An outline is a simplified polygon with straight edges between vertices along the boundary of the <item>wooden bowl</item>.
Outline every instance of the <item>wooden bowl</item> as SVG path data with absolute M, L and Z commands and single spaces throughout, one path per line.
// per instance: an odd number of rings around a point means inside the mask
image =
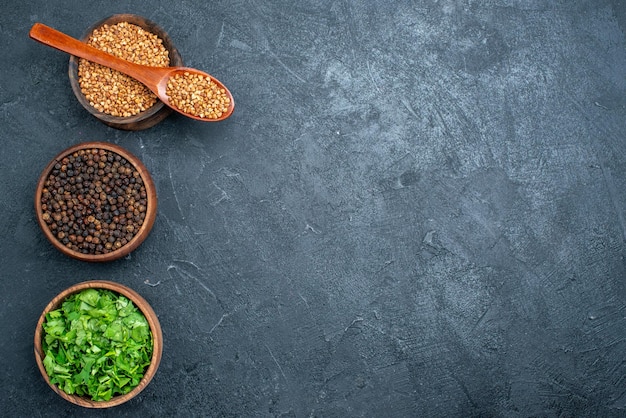
M 146 129 L 151 127 L 160 122 L 173 112 L 172 109 L 165 105 L 159 100 L 152 106 L 146 110 L 133 116 L 127 117 L 114 116 L 100 111 L 91 105 L 82 92 L 79 84 L 78 67 L 79 59 L 72 55 L 69 62 L 69 78 L 72 89 L 77 99 L 84 108 L 99 120 L 109 126 L 117 129 L 135 131 Z M 156 35 L 163 40 L 163 45 L 169 52 L 170 66 L 183 66 L 183 62 L 179 52 L 174 45 L 170 37 L 164 30 L 154 23 L 149 20 L 137 15 L 129 14 L 116 14 L 100 21 L 91 26 L 79 40 L 86 42 L 95 29 L 98 29 L 106 24 L 110 25 L 114 25 L 118 23 L 125 22 L 136 25 L 147 31 Z
M 75 259 L 90 262 L 105 262 L 115 260 L 130 254 L 146 239 L 155 221 L 157 210 L 157 198 L 155 186 L 149 172 L 139 159 L 129 152 L 118 145 L 104 142 L 86 142 L 71 147 L 63 151 L 53 158 L 43 171 L 37 184 L 34 201 L 37 220 L 47 239 L 61 252 Z M 61 163 L 64 158 L 71 155 L 77 151 L 95 148 L 110 151 L 119 155 L 130 163 L 139 174 L 145 187 L 146 201 L 145 217 L 142 224 L 131 239 L 119 248 L 107 253 L 99 254 L 86 254 L 72 249 L 63 244 L 50 229 L 44 218 L 44 211 L 41 199 L 45 188 L 45 183 L 56 164 Z
M 122 404 L 135 397 L 147 386 L 154 376 L 159 366 L 162 354 L 163 342 L 162 330 L 156 314 L 146 300 L 133 290 L 123 285 L 114 282 L 101 280 L 81 282 L 68 288 L 53 298 L 45 308 L 38 321 L 35 332 L 34 343 L 35 358 L 39 369 L 46 383 L 59 395 L 68 401 L 80 406 L 88 408 L 107 408 Z M 109 401 L 94 401 L 89 398 L 68 394 L 55 385 L 51 384 L 43 362 L 45 356 L 42 345 L 42 340 L 44 336 L 43 325 L 47 313 L 58 308 L 66 298 L 73 294 L 89 288 L 98 289 L 106 289 L 122 295 L 130 299 L 146 318 L 151 330 L 153 341 L 153 351 L 151 361 L 142 379 L 136 387 L 129 393 L 112 397 Z

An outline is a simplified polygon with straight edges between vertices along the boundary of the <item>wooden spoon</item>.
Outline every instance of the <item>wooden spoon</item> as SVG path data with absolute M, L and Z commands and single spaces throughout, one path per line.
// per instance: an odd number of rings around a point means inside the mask
M 119 58 L 95 48 L 52 28 L 40 23 L 35 23 L 30 31 L 29 36 L 33 39 L 46 45 L 90 61 L 116 70 L 132 77 L 148 87 L 161 101 L 174 110 L 188 117 L 202 121 L 214 122 L 223 120 L 229 117 L 234 109 L 234 101 L 231 93 L 220 81 L 206 73 L 196 69 L 185 67 L 153 67 L 136 64 Z M 175 75 L 186 73 L 195 74 L 208 77 L 225 91 L 230 101 L 227 111 L 217 118 L 203 118 L 183 111 L 172 104 L 166 93 L 168 80 Z

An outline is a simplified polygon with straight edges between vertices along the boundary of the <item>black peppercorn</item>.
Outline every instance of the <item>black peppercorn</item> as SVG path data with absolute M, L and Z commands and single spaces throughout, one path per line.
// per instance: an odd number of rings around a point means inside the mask
M 120 248 L 131 241 L 142 225 L 146 215 L 146 190 L 139 172 L 124 158 L 114 152 L 100 149 L 78 151 L 63 158 L 52 167 L 41 195 L 42 218 L 59 241 L 67 247 L 84 254 L 104 254 Z

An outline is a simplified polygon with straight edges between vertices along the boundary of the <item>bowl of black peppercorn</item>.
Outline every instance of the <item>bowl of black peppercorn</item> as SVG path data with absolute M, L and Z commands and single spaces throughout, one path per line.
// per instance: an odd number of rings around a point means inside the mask
M 35 209 L 38 222 L 47 239 L 61 252 L 75 259 L 91 262 L 106 262 L 125 257 L 133 251 L 147 238 L 156 218 L 157 198 L 154 183 L 147 169 L 138 158 L 120 146 L 104 142 L 88 142 L 73 146 L 63 151 L 51 160 L 40 176 L 35 193 Z

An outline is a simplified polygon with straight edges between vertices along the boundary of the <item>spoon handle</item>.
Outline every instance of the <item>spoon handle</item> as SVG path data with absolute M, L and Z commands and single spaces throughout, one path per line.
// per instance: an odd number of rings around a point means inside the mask
M 132 63 L 102 51 L 52 28 L 40 23 L 35 23 L 31 29 L 29 35 L 31 38 L 43 44 L 76 56 L 119 71 L 132 77 L 144 84 L 153 91 L 161 77 L 157 70 L 158 67 L 148 67 Z

